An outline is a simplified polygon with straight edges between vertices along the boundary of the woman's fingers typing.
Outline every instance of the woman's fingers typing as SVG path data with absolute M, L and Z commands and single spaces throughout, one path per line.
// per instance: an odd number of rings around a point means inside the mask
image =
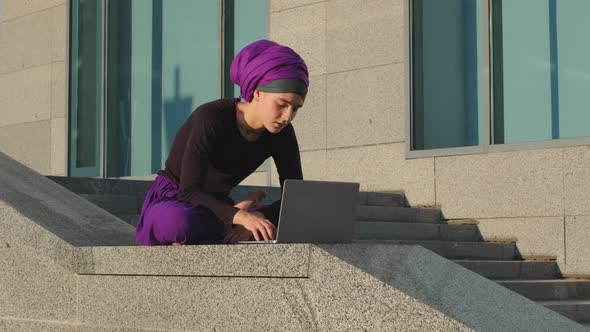
M 276 237 L 276 228 L 269 220 L 262 217 L 256 214 L 248 212 L 242 210 L 238 212 L 237 216 L 234 221 L 235 224 L 241 225 L 252 233 L 256 241 L 267 240 L 274 240 Z

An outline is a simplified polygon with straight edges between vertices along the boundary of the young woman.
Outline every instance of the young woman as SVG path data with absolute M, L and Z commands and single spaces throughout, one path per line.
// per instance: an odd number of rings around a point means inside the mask
M 206 103 L 198 107 L 176 133 L 164 170 L 160 170 L 145 199 L 136 229 L 136 239 L 143 245 L 189 244 L 211 242 L 233 243 L 247 239 L 264 240 L 275 239 L 280 200 L 268 205 L 256 206 L 267 194 L 262 191 L 250 193 L 244 201 L 237 203 L 228 196 L 231 190 L 260 166 L 267 158 L 272 157 L 277 167 L 281 189 L 285 179 L 303 179 L 298 145 L 292 121 L 303 104 L 309 86 L 308 69 L 302 58 L 290 48 L 268 40 L 262 39 L 248 45 L 241 50 L 232 61 L 230 72 L 231 80 L 240 87 L 241 98 L 223 98 Z

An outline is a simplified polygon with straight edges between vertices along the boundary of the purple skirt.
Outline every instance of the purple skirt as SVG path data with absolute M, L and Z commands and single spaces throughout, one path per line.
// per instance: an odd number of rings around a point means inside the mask
M 178 200 L 176 196 L 178 192 L 178 186 L 164 175 L 157 175 L 145 198 L 136 228 L 136 240 L 143 245 L 168 245 L 173 243 L 188 244 L 219 242 L 223 239 L 224 224 L 212 211 L 204 206 Z M 235 206 L 235 201 L 226 195 L 222 200 Z M 247 210 L 249 213 L 269 205 L 260 205 Z

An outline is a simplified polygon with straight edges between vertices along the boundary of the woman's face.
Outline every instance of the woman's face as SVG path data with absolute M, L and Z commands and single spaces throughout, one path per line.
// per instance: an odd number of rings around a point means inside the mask
M 296 115 L 299 108 L 303 106 L 303 100 L 297 93 L 269 93 L 256 90 L 254 92 L 254 99 L 258 99 L 256 107 L 259 119 L 267 130 L 273 133 L 278 133 L 295 118 Z

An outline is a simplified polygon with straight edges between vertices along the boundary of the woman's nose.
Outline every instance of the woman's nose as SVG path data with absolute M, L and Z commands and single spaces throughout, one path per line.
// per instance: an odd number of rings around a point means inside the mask
M 294 115 L 294 113 L 292 109 L 288 109 L 290 110 L 285 111 L 283 115 L 283 124 L 287 124 L 288 123 L 293 119 Z
M 291 121 L 291 115 L 292 111 L 285 111 L 281 117 L 281 123 L 285 125 Z

